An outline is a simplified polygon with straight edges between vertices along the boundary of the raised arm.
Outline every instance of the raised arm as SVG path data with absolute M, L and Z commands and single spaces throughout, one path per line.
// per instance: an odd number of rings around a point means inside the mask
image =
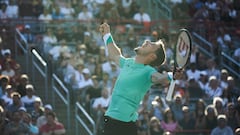
M 102 34 L 105 45 L 107 47 L 108 53 L 110 60 L 114 61 L 115 63 L 119 65 L 119 59 L 122 54 L 120 48 L 116 45 L 110 32 L 110 26 L 106 23 L 102 24 L 101 24 L 99 28 L 100 33 Z

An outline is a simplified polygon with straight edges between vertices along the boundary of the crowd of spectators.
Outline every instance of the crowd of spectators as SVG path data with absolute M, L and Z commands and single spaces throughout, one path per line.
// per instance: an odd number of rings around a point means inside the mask
M 32 19 L 40 20 L 40 22 L 46 29 L 38 33 L 33 28 L 37 24 L 24 24 L 21 31 L 25 40 L 28 44 L 30 48 L 36 48 L 48 62 L 51 66 L 51 71 L 57 74 L 71 91 L 74 102 L 80 102 L 97 123 L 97 128 L 99 135 L 102 128 L 102 116 L 108 106 L 111 96 L 111 91 L 120 70 L 115 63 L 109 61 L 103 44 L 102 37 L 98 34 L 97 25 L 102 22 L 106 21 L 111 23 L 113 35 L 116 43 L 122 48 L 123 54 L 127 57 L 131 57 L 135 53 L 131 50 L 142 43 L 140 42 L 147 38 L 153 40 L 157 40 L 161 38 L 166 43 L 167 57 L 167 63 L 158 69 L 161 72 L 168 70 L 172 63 L 172 46 L 176 37 L 175 33 L 171 33 L 160 25 L 151 26 L 152 19 L 150 14 L 146 12 L 144 8 L 140 7 L 136 0 L 94 0 L 90 1 L 86 0 L 79 1 L 73 0 L 68 3 L 62 0 L 17 0 L 10 0 L 1 3 L 0 18 L 4 20 L 7 19 Z M 139 108 L 138 131 L 139 135 L 159 135 L 164 133 L 175 134 L 219 134 L 225 132 L 230 135 L 236 131 L 240 132 L 240 89 L 236 82 L 236 78 L 229 73 L 226 69 L 220 69 L 215 59 L 208 58 L 201 53 L 195 45 L 192 52 L 190 63 L 186 70 L 185 75 L 181 80 L 177 80 L 175 89 L 174 100 L 171 102 L 166 102 L 164 98 L 167 88 L 162 86 L 153 86 L 145 96 Z M 217 48 L 221 47 L 221 51 L 229 52 L 236 60 L 240 58 L 239 51 L 239 45 L 233 44 L 233 33 L 228 33 L 226 25 L 219 23 L 216 31 L 213 27 L 213 22 L 225 22 L 228 24 L 239 20 L 239 6 L 238 1 L 210 0 L 192 0 L 188 1 L 182 0 L 172 0 L 169 4 L 173 10 L 173 19 L 180 20 L 179 25 L 183 25 L 182 20 L 189 19 L 200 22 L 209 22 L 211 23 L 200 23 L 192 28 L 214 44 Z M 22 104 L 28 115 L 24 115 L 23 120 L 19 119 L 15 111 L 5 117 L 11 119 L 10 116 L 14 116 L 14 120 L 24 122 L 29 125 L 29 118 L 33 119 L 30 123 L 40 130 L 41 129 L 37 122 L 41 117 L 39 115 L 50 117 L 50 123 L 57 122 L 54 113 L 48 113 L 49 107 L 51 112 L 52 108 L 48 105 L 44 108 L 41 98 L 34 94 L 34 86 L 29 82 L 26 74 L 20 82 L 21 73 L 19 69 L 21 66 L 15 63 L 15 66 L 11 68 L 12 62 L 7 64 L 1 64 L 2 74 L 10 77 L 9 85 L 5 84 L 6 90 L 2 90 L 2 95 L 7 94 L 4 99 L 1 112 L 8 112 L 7 103 L 11 105 L 11 93 L 19 93 L 16 98 L 26 99 L 28 95 L 35 98 L 31 101 L 21 101 Z M 6 56 L 10 50 L 5 50 L 1 52 Z M 186 25 L 193 25 L 189 20 L 189 24 L 183 23 Z M 11 129 L 5 125 L 3 129 Z M 34 107 L 29 103 L 34 101 Z M 49 128 L 45 125 L 42 130 Z M 28 90 L 24 91 L 27 85 Z M 212 35 L 205 35 L 212 33 Z

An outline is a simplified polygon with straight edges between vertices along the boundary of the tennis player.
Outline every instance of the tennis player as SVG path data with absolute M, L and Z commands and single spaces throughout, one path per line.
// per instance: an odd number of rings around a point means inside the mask
M 120 48 L 116 45 L 110 32 L 110 27 L 107 23 L 103 23 L 105 24 L 100 25 L 99 30 L 102 34 L 105 45 L 108 51 L 108 55 L 110 59 L 116 63 L 121 69 L 120 73 L 117 79 L 113 90 L 112 97 L 110 104 L 105 114 L 104 119 L 104 124 L 103 135 L 137 135 L 137 130 L 136 121 L 138 118 L 137 110 L 142 99 L 151 86 L 153 84 L 160 83 L 163 85 L 168 85 L 170 81 L 170 77 L 168 73 L 160 73 L 153 67 L 157 66 L 162 65 L 165 61 L 166 56 L 163 42 L 160 40 L 156 42 L 145 41 L 142 45 L 134 49 L 137 55 L 133 58 L 125 58 L 122 54 Z M 180 77 L 182 73 L 177 73 L 173 75 L 176 79 Z

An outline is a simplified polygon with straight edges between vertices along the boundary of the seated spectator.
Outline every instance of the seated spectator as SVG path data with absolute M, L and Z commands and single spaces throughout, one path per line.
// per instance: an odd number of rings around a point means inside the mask
M 200 76 L 200 72 L 197 68 L 196 70 L 196 63 L 190 63 L 189 67 L 190 68 L 186 70 L 187 77 L 188 79 L 193 78 L 197 81 L 198 79 L 199 81 Z
M 32 3 L 32 8 L 33 16 L 37 18 L 40 16 L 41 13 L 42 15 L 44 8 L 42 1 L 43 0 L 34 0 Z
M 161 127 L 161 123 L 159 119 L 156 117 L 154 116 L 150 118 L 149 126 L 151 126 L 149 128 L 150 132 L 149 130 L 150 134 L 151 135 L 162 135 L 163 133 L 163 129 Z
M 19 8 L 15 0 L 9 0 L 9 3 L 7 7 L 7 11 L 6 11 L 9 17 L 10 18 L 14 18 L 12 19 L 18 18 L 18 12 Z
M 29 49 L 32 49 L 30 48 L 36 46 L 34 45 L 35 41 L 35 36 L 32 31 L 31 26 L 28 24 L 27 23 L 24 27 L 23 36 L 25 39 L 25 41 L 29 44 L 27 44 Z
M 206 126 L 205 110 L 205 105 L 206 107 L 205 101 L 202 99 L 198 99 L 196 103 L 195 104 L 194 115 L 195 123 L 194 127 L 195 125 L 195 129 L 204 130 Z
M 6 117 L 6 112 L 3 107 L 4 106 L 0 106 L 0 133 L 4 133 L 5 132 L 5 128 L 7 124 L 8 124 L 10 120 Z
M 216 63 L 213 59 L 209 59 L 208 61 L 207 59 L 207 69 L 204 71 L 206 71 L 208 76 L 210 77 L 211 76 L 215 76 L 218 80 L 220 77 L 220 71 L 217 67 Z
M 143 7 L 140 7 L 137 13 L 134 14 L 133 19 L 133 20 L 137 22 L 137 24 L 138 24 L 143 27 L 145 32 L 149 32 L 150 29 L 148 28 L 150 28 L 151 18 L 149 14 L 144 11 Z
M 88 6 L 83 6 L 82 10 L 78 15 L 78 20 L 83 21 L 83 23 L 87 23 L 91 22 L 94 18 L 92 12 L 90 12 L 87 7 Z
M 12 98 L 12 94 L 14 91 L 14 87 L 13 89 L 12 85 L 7 85 L 6 87 L 6 91 L 4 92 L 6 92 L 1 98 L 2 101 L 3 99 L 3 103 L 4 107 L 8 106 L 8 105 L 12 104 L 13 100 Z
M 43 46 L 41 47 L 44 55 L 47 55 L 48 52 L 52 47 L 54 45 L 58 42 L 58 40 L 56 36 L 53 32 L 52 29 L 48 28 L 46 34 L 44 34 L 43 39 Z
M 1 75 L 0 78 L 0 98 L 3 98 L 1 97 L 5 94 L 6 90 L 6 86 L 10 83 L 9 77 L 4 75 Z
M 20 116 L 20 112 L 16 110 L 16 111 L 13 112 L 11 121 L 6 125 L 5 126 L 5 130 L 4 135 L 9 135 L 13 134 L 11 135 L 24 134 L 29 134 L 30 132 L 28 125 L 22 121 L 22 117 Z
M 174 96 L 173 102 L 169 105 L 171 109 L 171 110 L 173 113 L 175 120 L 178 121 L 182 120 L 183 116 L 183 112 L 182 109 L 183 105 L 182 100 L 182 96 L 179 94 L 178 94 Z
M 205 110 L 206 122 L 205 120 L 206 124 L 205 122 L 206 127 L 205 128 L 206 130 L 210 130 L 210 131 L 216 127 L 217 125 L 217 114 L 218 116 L 216 108 L 211 104 L 207 106 Z
M 168 109 L 165 109 L 164 116 L 164 120 L 161 122 L 162 130 L 163 128 L 164 132 L 168 132 L 166 131 L 173 133 L 179 131 L 183 130 L 182 129 L 175 118 L 173 113 L 171 109 L 170 108 L 166 108 Z
M 23 122 L 28 125 L 29 129 L 29 134 L 32 135 L 39 135 L 39 128 L 37 126 L 32 123 L 32 117 L 29 113 L 25 113 L 27 114 L 23 116 Z
M 27 110 L 28 113 L 32 112 L 34 108 L 34 103 L 37 98 L 41 98 L 36 95 L 35 94 L 35 90 L 33 85 L 31 84 L 27 84 L 26 87 L 26 95 L 21 97 L 21 100 Z
M 18 85 L 17 83 L 16 90 L 22 97 L 26 95 L 26 86 L 29 82 L 29 76 L 27 74 L 23 74 L 20 76 L 20 80 Z
M 5 3 L 1 5 L 0 15 L 0 19 L 4 19 L 2 20 L 10 18 L 10 16 L 7 12 L 7 3 L 6 5 Z
M 213 104 L 216 109 L 218 115 L 223 114 L 225 114 L 225 108 L 223 104 L 223 99 L 220 97 L 214 97 L 213 100 Z
M 60 12 L 64 15 L 64 19 L 74 19 L 75 12 L 74 7 L 73 9 L 70 2 L 67 2 L 63 4 L 64 5 L 60 7 Z
M 217 127 L 216 127 L 211 131 L 211 135 L 222 135 L 220 134 L 234 135 L 233 132 L 233 131 L 227 124 L 227 119 L 226 115 L 220 114 L 222 115 L 218 115 L 217 120 Z
M 44 110 L 42 101 L 40 97 L 36 97 L 38 98 L 35 98 L 35 100 L 33 104 L 33 109 L 30 113 L 33 119 L 37 119 L 38 118 L 44 114 Z
M 7 116 L 11 119 L 13 115 L 12 114 L 17 111 L 18 111 L 20 107 L 24 107 L 24 105 L 21 101 L 21 95 L 17 92 L 13 92 L 11 95 L 13 101 L 12 102 L 12 103 L 6 106 Z
M 32 11 L 33 7 L 32 5 L 32 1 L 20 0 L 18 0 L 19 12 L 19 17 L 24 18 L 30 18 L 34 17 L 34 16 L 33 12 L 28 12 L 31 11 Z
M 46 104 L 45 106 L 44 104 L 44 115 L 41 115 L 41 116 L 37 118 L 37 120 L 36 124 L 38 128 L 40 128 L 47 123 L 47 114 L 54 111 L 53 110 L 53 109 L 51 105 L 50 104 Z M 58 118 L 56 117 L 55 117 L 56 119 Z
M 110 101 L 110 97 L 107 89 L 105 88 L 104 87 L 101 93 L 101 97 L 96 98 L 93 103 L 92 108 L 94 109 L 93 113 L 94 111 L 94 118 L 97 126 L 96 130 L 97 128 L 100 132 L 103 128 L 103 122 L 102 124 L 103 119 L 103 116 L 107 109 L 109 105 Z
M 232 104 L 231 102 L 227 104 L 227 108 L 225 114 L 227 118 L 227 125 L 231 127 L 233 131 L 239 127 L 240 127 L 240 118 L 238 113 L 233 103 Z
M 205 92 L 208 98 L 213 99 L 215 97 L 220 97 L 222 95 L 223 91 L 223 89 L 219 86 L 219 82 L 217 78 L 215 77 L 217 76 L 210 76 L 209 79 L 209 81 L 206 87 L 206 91 Z
M 55 9 L 52 13 L 52 19 L 55 20 L 64 20 L 64 13 L 63 15 L 60 11 L 60 7 L 58 6 L 57 5 Z
M 238 102 L 238 99 L 240 95 L 240 88 L 237 86 L 235 78 L 232 76 L 228 76 L 227 80 L 228 84 L 227 90 L 230 94 L 231 100 L 231 102 L 236 103 Z
M 8 60 L 3 64 L 5 65 L 5 69 L 3 70 L 2 70 L 1 74 L 4 75 L 8 76 L 10 78 L 10 82 L 11 80 L 15 75 L 15 72 L 14 68 L 11 67 L 11 62 L 12 61 Z
M 48 9 L 44 9 L 43 13 L 39 15 L 38 19 L 41 21 L 45 22 L 43 23 L 48 23 L 52 21 L 53 19 L 52 20 L 52 15 L 50 13 Z
M 195 120 L 192 116 L 188 106 L 184 106 L 182 107 L 183 113 L 183 119 L 179 121 L 179 124 L 182 128 L 184 133 L 184 130 L 188 131 L 186 130 L 193 131 L 195 129 L 195 125 L 192 123 L 195 123 Z M 194 134 L 190 132 L 186 132 L 186 133 L 183 134 L 185 135 L 189 135 Z
M 66 129 L 65 129 L 64 125 L 56 120 L 56 114 L 54 112 L 50 112 L 46 114 L 47 122 L 46 124 L 42 125 L 39 129 L 39 133 L 43 135 L 48 134 L 60 135 L 64 135 L 66 133 Z
M 162 121 L 163 119 L 163 115 L 165 108 L 166 110 L 167 105 L 165 104 L 164 103 L 162 99 L 160 98 L 162 97 L 156 96 L 155 97 L 151 104 L 152 105 L 151 107 L 150 116 L 154 116 L 155 117 L 159 120 Z

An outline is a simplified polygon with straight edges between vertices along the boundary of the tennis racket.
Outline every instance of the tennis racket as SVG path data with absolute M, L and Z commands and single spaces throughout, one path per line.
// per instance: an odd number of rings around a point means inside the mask
M 174 62 L 173 75 L 177 70 L 181 70 L 185 68 L 187 65 L 190 58 L 192 45 L 191 36 L 188 30 L 186 29 L 180 29 L 178 36 L 177 42 L 175 46 L 174 47 L 174 56 L 173 58 Z M 166 100 L 171 102 L 174 91 L 176 81 L 173 76 L 172 82 L 171 80 L 167 93 Z

